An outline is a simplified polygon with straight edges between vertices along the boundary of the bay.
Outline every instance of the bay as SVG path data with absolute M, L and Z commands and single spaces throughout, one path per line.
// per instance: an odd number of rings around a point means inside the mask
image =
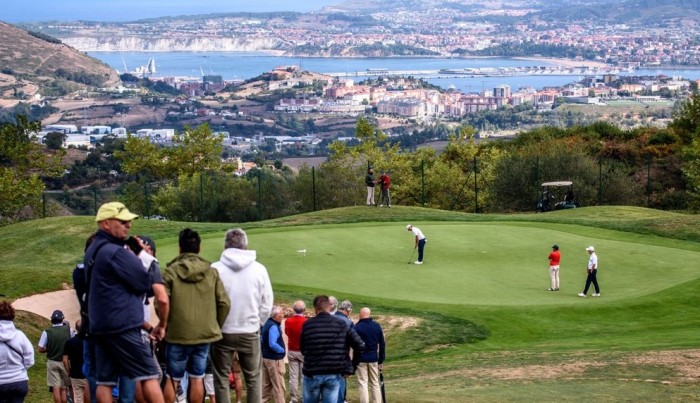
M 344 73 L 365 72 L 369 69 L 385 69 L 389 71 L 516 67 L 541 66 L 552 66 L 552 62 L 504 58 L 443 58 L 419 57 L 353 58 L 285 57 L 266 54 L 246 52 L 87 52 L 91 56 L 97 58 L 121 73 L 146 65 L 151 57 L 156 60 L 157 76 L 162 77 L 168 76 L 201 78 L 202 75 L 221 75 L 224 80 L 243 80 L 255 77 L 279 66 L 298 65 L 304 70 L 320 73 Z M 581 80 L 584 76 L 568 75 L 530 75 L 528 76 L 484 76 L 474 77 L 464 76 L 441 78 L 427 77 L 427 81 L 443 88 L 454 88 L 462 92 L 475 92 L 491 89 L 499 85 L 509 85 L 513 90 L 524 87 L 531 87 L 539 90 L 546 87 L 558 87 Z M 633 72 L 623 72 L 622 75 L 657 75 L 678 76 L 694 80 L 700 79 L 700 70 L 692 69 L 641 69 Z M 366 77 L 355 77 L 356 82 Z

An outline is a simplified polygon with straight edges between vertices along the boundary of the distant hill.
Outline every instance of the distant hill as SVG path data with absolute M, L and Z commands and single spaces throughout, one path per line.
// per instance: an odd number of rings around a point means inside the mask
M 664 25 L 670 22 L 682 20 L 700 22 L 700 1 L 694 0 L 629 0 L 621 2 L 609 0 L 605 2 L 598 1 L 584 4 L 576 4 L 556 3 L 559 7 L 554 6 L 542 12 L 531 15 L 544 20 L 559 20 L 568 22 L 583 21 L 602 21 L 616 23 L 655 25 Z
M 118 73 L 107 65 L 81 52 L 62 43 L 57 39 L 38 33 L 32 33 L 0 21 L 0 98 L 6 100 L 3 106 L 10 106 L 13 100 L 20 101 L 29 99 L 38 93 L 44 96 L 51 95 L 60 96 L 74 91 L 96 87 L 111 86 L 119 83 Z

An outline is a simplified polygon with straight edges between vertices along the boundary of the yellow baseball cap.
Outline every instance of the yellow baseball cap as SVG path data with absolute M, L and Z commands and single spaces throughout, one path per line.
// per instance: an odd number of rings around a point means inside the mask
M 98 211 L 96 216 L 95 221 L 98 222 L 104 221 L 110 219 L 115 219 L 123 221 L 130 221 L 138 217 L 138 215 L 132 213 L 127 209 L 125 205 L 119 202 L 109 202 L 101 205 Z

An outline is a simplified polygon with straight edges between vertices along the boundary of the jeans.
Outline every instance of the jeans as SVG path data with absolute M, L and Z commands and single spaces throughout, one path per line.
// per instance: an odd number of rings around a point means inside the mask
M 131 403 L 135 401 L 136 381 L 135 381 L 124 376 L 119 376 L 118 401 L 120 403 Z M 92 396 L 90 400 L 93 400 Z
M 307 376 L 303 376 L 303 403 L 317 403 L 320 401 L 323 403 L 337 403 L 340 384 L 343 377 L 341 374 L 336 374 L 332 375 L 316 375 L 311 377 Z
M 339 387 L 338 392 L 337 403 L 344 403 L 345 401 L 347 382 L 345 376 L 341 376 L 339 382 Z
M 25 381 L 21 381 L 0 385 L 0 403 L 22 403 L 28 393 L 28 380 L 23 380 Z
M 179 382 L 184 376 L 185 370 L 192 378 L 203 378 L 205 373 L 210 347 L 209 343 L 192 345 L 167 344 L 167 370 L 172 379 Z
M 90 396 L 92 400 L 96 400 L 96 374 L 95 359 L 94 342 L 91 340 L 84 340 L 84 351 L 83 356 L 84 360 L 83 369 L 83 373 L 87 380 L 90 392 Z

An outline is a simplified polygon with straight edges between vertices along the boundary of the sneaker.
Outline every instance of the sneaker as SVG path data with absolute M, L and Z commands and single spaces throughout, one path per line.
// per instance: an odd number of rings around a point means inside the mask
M 549 289 L 546 290 L 548 291 L 555 291 L 557 290 L 553 288 L 549 288 Z
M 560 289 L 559 288 L 555 288 L 554 291 L 559 291 Z
M 421 261 L 415 261 L 414 264 L 418 265 L 422 265 L 424 263 Z
M 593 293 L 592 296 L 595 297 L 600 297 L 600 293 Z
M 582 292 L 577 295 L 580 297 L 587 297 L 585 296 L 587 295 Z

